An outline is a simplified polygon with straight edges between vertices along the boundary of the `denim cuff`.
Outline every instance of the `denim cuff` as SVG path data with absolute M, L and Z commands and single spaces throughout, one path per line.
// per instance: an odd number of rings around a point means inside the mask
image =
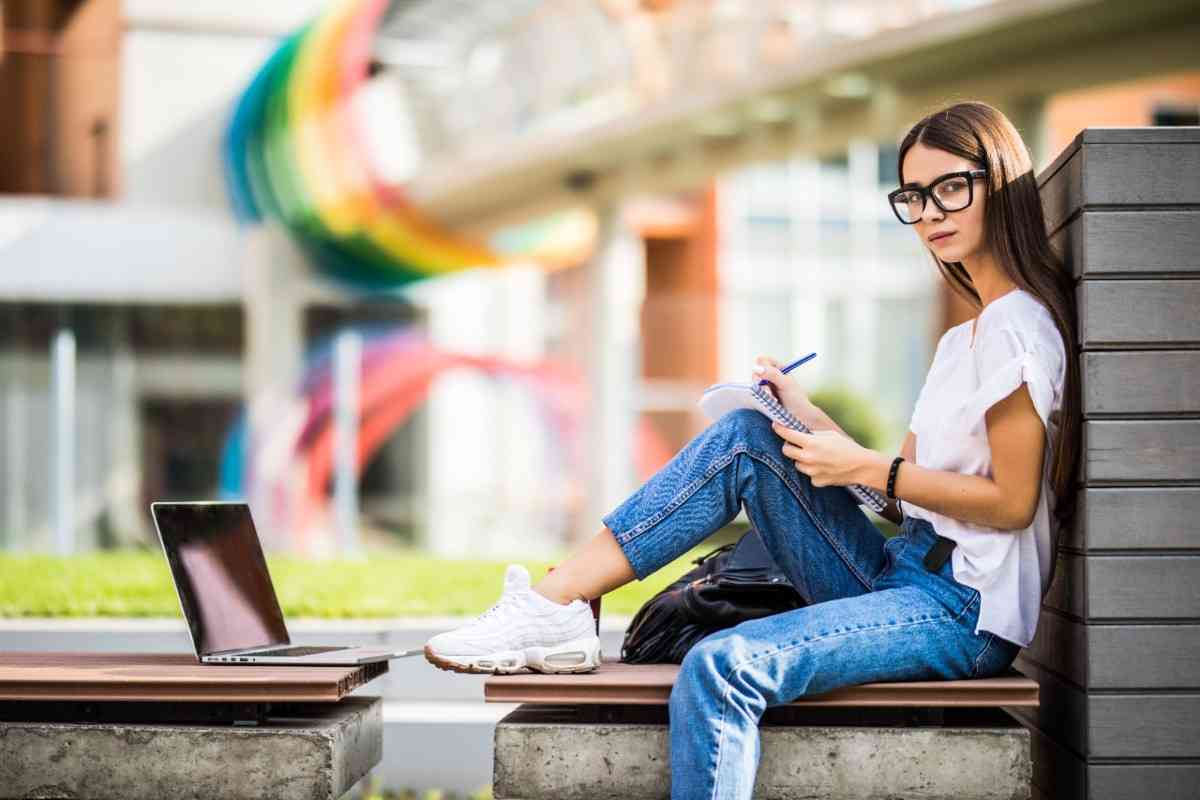
M 639 545 L 642 537 L 630 537 L 622 529 L 616 518 L 617 514 L 615 511 L 602 518 L 602 522 L 614 535 L 615 540 L 627 559 L 634 573 L 638 580 L 643 580 L 660 566 L 649 562 Z

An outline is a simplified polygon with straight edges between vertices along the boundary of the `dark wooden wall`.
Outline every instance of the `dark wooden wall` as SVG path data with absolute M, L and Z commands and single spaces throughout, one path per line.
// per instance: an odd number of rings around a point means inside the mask
M 1057 576 L 1044 601 L 1035 641 L 1019 655 L 1015 667 L 1040 682 L 1041 704 L 1037 711 L 1013 710 L 1033 729 L 1034 783 L 1040 796 L 1058 800 L 1148 798 L 1171 800 L 1200 796 L 1200 127 L 1085 129 L 1038 178 L 1051 240 L 1067 258 L 1076 276 L 1084 432 L 1078 524 L 1062 536 Z

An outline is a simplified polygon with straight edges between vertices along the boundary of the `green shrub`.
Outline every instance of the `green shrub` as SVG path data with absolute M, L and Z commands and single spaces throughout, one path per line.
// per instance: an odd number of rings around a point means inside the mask
M 883 445 L 886 434 L 885 423 L 877 412 L 871 400 L 862 394 L 842 385 L 828 385 L 809 393 L 810 400 L 826 413 L 852 438 L 862 446 L 872 449 L 878 449 Z
M 414 551 L 377 551 L 360 560 L 314 560 L 284 556 L 268 557 L 268 566 L 286 617 L 362 618 L 472 616 L 485 610 L 499 597 L 508 560 L 438 558 Z M 109 551 L 69 557 L 0 553 L 0 617 L 180 617 L 179 604 L 161 551 Z M 648 598 L 691 566 L 687 561 L 729 539 L 724 531 L 644 581 L 635 581 L 605 596 L 602 609 L 607 613 L 631 616 Z M 528 568 L 535 581 L 546 573 L 551 561 L 517 559 Z

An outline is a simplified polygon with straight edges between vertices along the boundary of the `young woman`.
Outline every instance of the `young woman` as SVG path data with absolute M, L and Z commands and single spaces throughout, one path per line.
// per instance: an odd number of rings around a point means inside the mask
M 731 412 L 707 428 L 603 520 L 604 528 L 534 587 L 522 566 L 509 567 L 501 600 L 476 620 L 428 641 L 425 656 L 437 666 L 463 671 L 588 671 L 598 665 L 599 647 L 587 600 L 656 571 L 731 521 L 742 506 L 770 552 L 811 605 L 716 632 L 692 647 L 681 666 L 669 703 L 673 798 L 750 798 L 759 758 L 758 722 L 765 708 L 852 684 L 885 681 L 969 679 L 1002 673 L 1034 636 L 1042 597 L 1051 581 L 1053 533 L 1071 522 L 1080 424 L 1072 277 L 1049 246 L 1029 152 L 1011 122 L 987 103 L 967 102 L 944 108 L 915 124 L 898 150 L 901 187 L 888 195 L 897 217 L 918 235 L 951 288 L 979 311 L 941 336 L 898 459 L 857 445 L 771 358 L 760 357 L 754 378 L 769 378 L 782 402 L 814 432 L 798 434 L 749 409 Z M 885 538 L 843 486 L 859 482 L 885 492 L 891 476 L 894 498 L 882 515 L 901 525 L 897 537 Z M 954 543 L 951 558 L 930 569 L 923 560 L 940 535 Z

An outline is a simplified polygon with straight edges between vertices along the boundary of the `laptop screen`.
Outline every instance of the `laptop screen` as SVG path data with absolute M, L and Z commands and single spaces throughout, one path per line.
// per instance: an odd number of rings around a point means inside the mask
M 152 511 L 197 652 L 204 655 L 237 649 L 289 644 L 287 631 L 248 506 L 243 503 L 153 503 Z

